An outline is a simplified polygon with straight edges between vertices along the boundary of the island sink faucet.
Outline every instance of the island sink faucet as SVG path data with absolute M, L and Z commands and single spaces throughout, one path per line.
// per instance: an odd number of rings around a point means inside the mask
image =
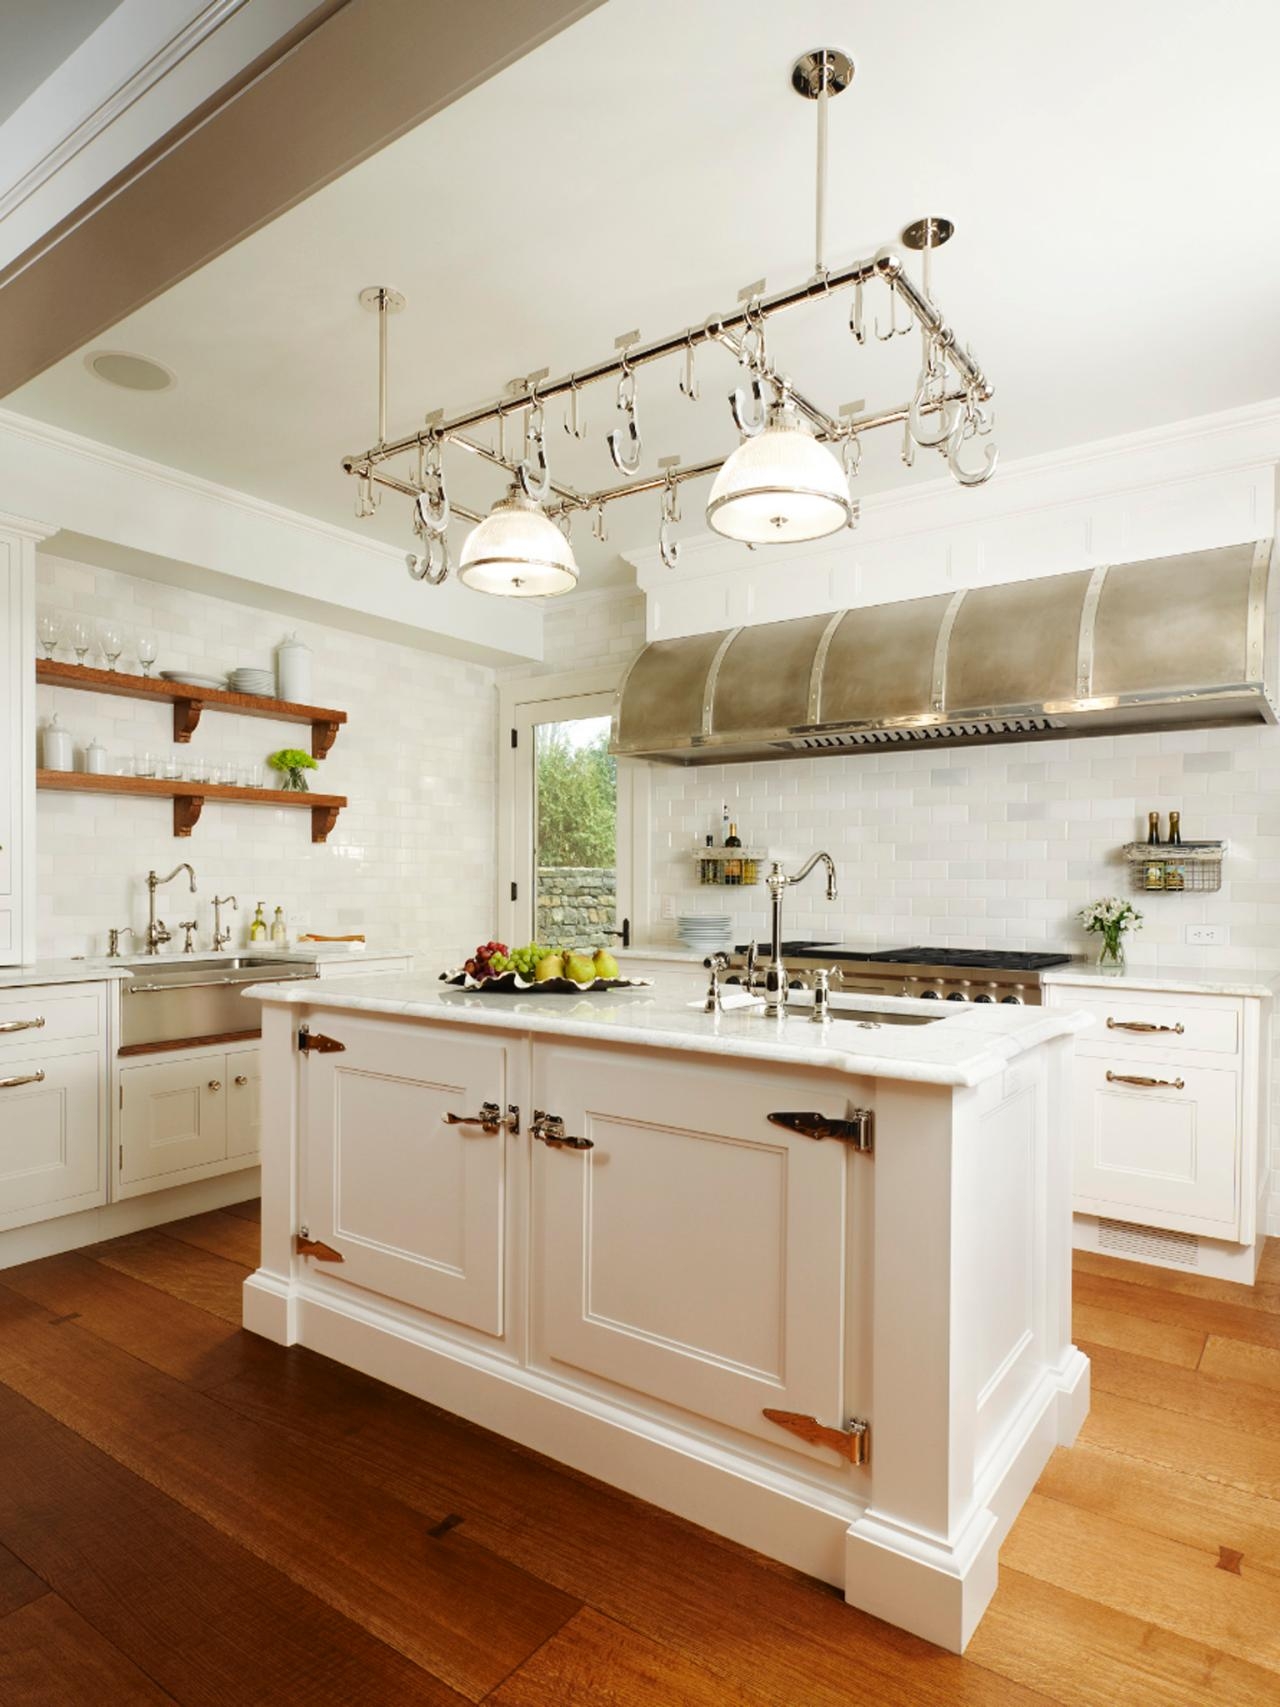
M 783 898 L 788 887 L 801 883 L 820 862 L 825 865 L 827 876 L 826 896 L 828 901 L 834 901 L 838 894 L 835 864 L 828 853 L 821 851 L 812 855 L 798 871 L 791 875 L 785 874 L 780 861 L 773 861 L 766 882 L 770 893 L 772 938 L 770 959 L 764 970 L 765 1012 L 774 1015 L 785 1010 L 788 998 L 788 976 L 782 953 L 783 931 Z
M 223 928 L 221 920 L 221 908 L 228 905 L 234 910 L 238 911 L 238 900 L 233 894 L 222 898 L 214 897 L 212 901 L 214 916 L 214 929 L 212 941 L 212 951 L 219 954 L 230 945 L 232 938 L 231 928 Z
M 161 879 L 153 869 L 149 872 L 147 880 L 149 895 L 149 920 L 145 938 L 147 955 L 158 955 L 162 944 L 171 940 L 171 933 L 162 921 L 157 919 L 156 902 L 156 892 L 159 886 L 166 884 L 176 877 L 184 869 L 188 874 L 191 894 L 196 892 L 196 875 L 190 863 L 182 862 L 166 876 Z

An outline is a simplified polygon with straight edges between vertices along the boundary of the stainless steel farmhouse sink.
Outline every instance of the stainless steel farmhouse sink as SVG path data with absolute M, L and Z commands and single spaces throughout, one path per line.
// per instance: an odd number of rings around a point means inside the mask
M 256 1030 L 260 1021 L 256 1006 L 242 1001 L 241 992 L 249 984 L 317 977 L 316 963 L 305 959 L 291 960 L 247 955 L 227 958 L 192 958 L 127 964 L 131 979 L 122 985 L 121 1047 L 174 1042 Z

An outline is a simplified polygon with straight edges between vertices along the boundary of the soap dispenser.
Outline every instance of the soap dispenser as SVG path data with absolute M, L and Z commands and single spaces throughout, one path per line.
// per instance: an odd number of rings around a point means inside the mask
M 288 934 L 286 922 L 282 907 L 276 906 L 270 934 L 273 947 L 288 947 Z
M 260 901 L 257 905 L 256 911 L 249 930 L 249 939 L 251 943 L 266 942 L 268 938 L 268 928 L 264 914 L 264 904 Z

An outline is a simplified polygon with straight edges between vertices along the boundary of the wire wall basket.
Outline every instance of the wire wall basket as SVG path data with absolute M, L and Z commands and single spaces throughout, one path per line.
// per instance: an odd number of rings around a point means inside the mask
M 760 881 L 760 868 L 768 860 L 768 854 L 763 850 L 741 847 L 697 848 L 692 856 L 697 865 L 700 885 L 717 886 L 754 886 Z
M 1227 843 L 1221 841 L 1196 841 L 1178 845 L 1137 843 L 1128 844 L 1122 849 L 1130 867 L 1132 890 L 1143 893 L 1211 893 L 1220 890 L 1222 879 L 1222 865 Z

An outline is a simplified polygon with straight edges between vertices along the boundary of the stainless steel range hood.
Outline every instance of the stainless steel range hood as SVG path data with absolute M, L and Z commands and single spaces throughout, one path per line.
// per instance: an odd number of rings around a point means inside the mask
M 615 754 L 683 764 L 1058 738 L 1081 735 L 1278 721 L 1268 689 L 1274 685 L 1275 587 L 1269 540 L 648 644 L 633 661 L 618 693 L 611 748 Z

